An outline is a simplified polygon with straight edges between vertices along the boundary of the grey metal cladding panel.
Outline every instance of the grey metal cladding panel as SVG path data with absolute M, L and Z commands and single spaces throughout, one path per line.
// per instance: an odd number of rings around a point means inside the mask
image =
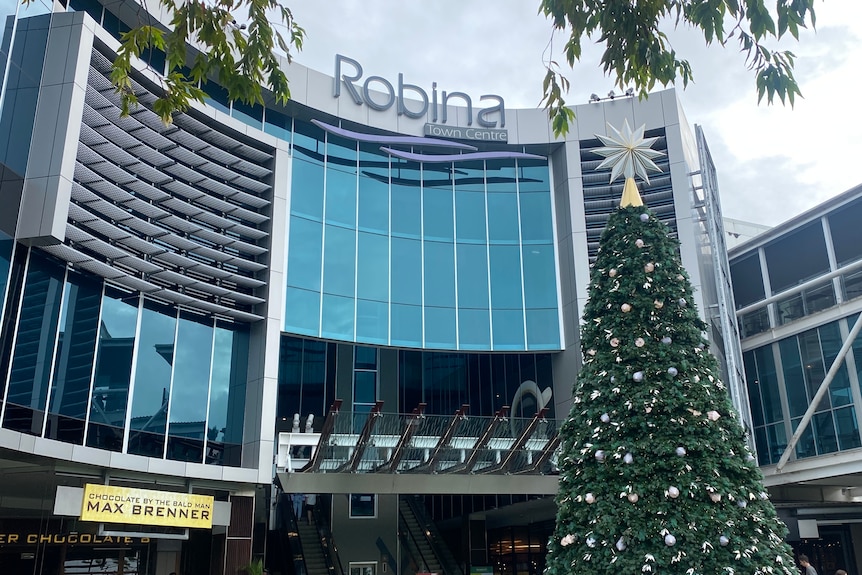
M 156 185 L 160 185 L 172 180 L 172 177 L 149 165 L 137 159 L 133 162 L 128 164 L 122 164 L 126 169 L 143 179 Z
M 161 220 L 161 224 L 168 226 L 182 233 L 197 233 L 203 229 L 200 225 L 194 223 L 174 215 L 171 215 Z
M 88 186 L 91 182 L 104 181 L 102 177 L 88 168 L 80 161 L 76 161 L 74 176 L 74 180 Z
M 171 195 L 155 187 L 151 184 L 140 180 L 134 180 L 123 185 L 139 196 L 155 202 L 160 202 L 172 197 Z
M 141 125 L 141 127 L 130 131 L 129 133 L 143 142 L 144 142 L 154 149 L 159 150 L 164 152 L 168 149 L 177 145 L 176 143 L 163 136 L 162 134 L 148 127 Z
M 126 273 L 97 260 L 91 258 L 87 261 L 81 262 L 75 265 L 85 270 L 107 279 L 118 281 L 122 278 L 129 277 Z M 139 290 L 143 292 L 147 290 Z
M 199 281 L 168 269 L 164 269 L 160 268 L 159 270 L 155 271 L 150 274 L 152 276 L 177 285 L 180 286 L 194 286 L 199 289 L 200 282 Z
M 260 255 L 267 253 L 268 249 L 255 245 L 205 229 L 201 229 L 197 234 L 202 238 L 216 244 L 228 246 L 251 255 Z
M 248 208 L 259 209 L 268 206 L 271 202 L 258 196 L 244 192 L 235 187 L 233 187 L 213 179 L 206 179 L 201 181 L 198 185 L 212 192 L 224 197 L 229 198 L 238 204 L 242 204 Z
M 187 239 L 173 233 L 169 233 L 160 237 L 159 241 L 167 244 L 179 250 L 190 251 L 195 251 L 201 247 L 198 243 Z
M 99 201 L 100 197 L 92 191 L 77 183 L 73 183 L 71 194 L 71 198 L 76 202 L 80 204 L 86 204 Z
M 172 197 L 160 203 L 160 205 L 166 208 L 174 215 L 179 215 L 191 217 L 196 217 L 204 211 L 202 209 L 193 205 L 188 202 L 175 197 Z M 172 182 L 172 186 L 178 182 Z
M 76 218 L 72 220 L 80 226 L 83 226 L 98 233 L 103 236 L 115 241 L 120 241 L 130 237 L 130 233 L 104 221 L 95 217 L 88 220 Z M 70 218 L 72 218 L 71 209 L 70 211 Z
M 79 141 L 89 146 L 97 145 L 105 141 L 104 137 L 94 129 L 87 125 L 82 123 L 79 137 Z
M 124 185 L 137 179 L 134 175 L 130 174 L 121 168 L 97 155 L 99 159 L 95 159 L 89 154 L 85 155 L 81 153 L 80 146 L 79 149 L 78 159 L 86 166 L 94 172 L 98 174 L 108 181 L 120 185 Z
M 109 121 L 101 114 L 89 106 L 85 104 L 82 114 L 83 123 L 91 127 L 95 127 L 109 123 Z
M 105 218 L 117 222 L 126 223 L 127 221 L 136 219 L 133 214 L 101 198 L 98 198 L 90 202 L 87 202 L 87 207 L 92 210 L 97 212 Z
M 266 282 L 250 277 L 232 273 L 230 278 L 228 278 L 228 281 L 231 281 L 238 286 L 250 289 L 256 289 L 265 286 Z
M 136 217 L 132 218 L 122 223 L 130 228 L 149 238 L 160 238 L 164 235 L 170 233 L 169 230 Z
M 165 217 L 170 214 L 163 209 L 153 204 L 131 195 L 127 193 L 127 198 L 120 201 L 129 208 L 140 213 L 145 217 L 157 220 Z
M 164 171 L 171 175 L 181 179 L 191 184 L 195 184 L 206 177 L 205 176 L 181 164 L 173 164 L 164 168 Z
M 265 299 L 258 297 L 240 293 L 238 292 L 233 292 L 229 295 L 224 297 L 232 299 L 240 304 L 251 305 L 258 305 L 264 303 Z
M 114 282 L 126 287 L 140 292 L 147 293 L 164 297 L 166 291 L 159 287 L 151 283 L 125 273 L 120 277 L 113 279 Z
M 211 145 L 190 133 L 177 128 L 175 130 L 164 133 L 167 138 L 195 152 L 203 148 L 210 146 Z
M 88 84 L 94 87 L 98 92 L 113 92 L 115 89 L 108 77 L 99 70 L 91 65 L 88 80 Z M 108 73 L 110 73 L 109 69 Z M 92 58 L 91 63 L 92 65 Z
M 206 196 L 205 192 L 197 189 L 183 182 L 176 180 L 162 184 L 162 187 L 188 200 L 194 200 Z
M 176 145 L 172 149 L 165 150 L 165 154 L 178 161 L 188 166 L 195 167 L 208 161 L 208 160 L 198 153 L 196 153 L 180 145 Z
M 133 197 L 130 193 L 103 180 L 99 182 L 94 182 L 85 186 L 79 184 L 109 201 L 122 203 Z
M 166 251 L 164 248 L 152 243 L 146 241 L 136 236 L 130 235 L 117 241 L 120 243 L 139 253 L 147 254 L 152 256 L 158 254 L 164 253 Z
M 92 258 L 75 250 L 69 246 L 64 244 L 57 244 L 53 245 L 40 247 L 39 249 L 48 253 L 64 261 L 77 265 L 79 265 L 83 262 L 91 261 Z
M 265 178 L 272 174 L 272 170 L 262 166 L 257 163 L 248 161 L 215 147 L 201 149 L 200 154 L 222 165 L 235 170 L 239 170 L 253 177 L 260 178 Z

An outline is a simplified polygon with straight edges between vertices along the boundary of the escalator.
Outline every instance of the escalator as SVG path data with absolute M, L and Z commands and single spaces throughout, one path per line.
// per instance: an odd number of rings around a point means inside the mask
M 463 570 L 450 551 L 447 544 L 440 535 L 435 524 L 426 517 L 420 502 L 410 496 L 400 497 L 399 506 L 399 538 L 403 549 L 407 555 L 411 566 L 410 570 L 417 573 L 433 573 L 441 575 L 463 575 Z

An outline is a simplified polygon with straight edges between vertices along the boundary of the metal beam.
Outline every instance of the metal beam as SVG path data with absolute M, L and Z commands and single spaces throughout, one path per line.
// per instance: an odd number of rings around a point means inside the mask
M 476 462 L 480 454 L 480 450 L 485 448 L 497 428 L 506 418 L 509 406 L 502 406 L 490 421 L 472 449 L 471 448 L 470 454 L 463 464 L 458 465 L 446 470 L 447 473 L 470 473 Z
M 339 413 L 342 403 L 342 399 L 336 399 L 330 408 L 322 428 L 320 438 L 317 446 L 312 449 L 312 453 L 309 461 L 299 472 L 313 472 L 318 470 L 323 458 L 322 452 L 324 447 L 328 445 L 330 435 L 331 435 L 335 425 L 335 420 Z
M 860 314 L 849 333 L 819 388 L 810 403 L 807 409 L 776 466 L 776 471 L 780 472 L 786 464 L 790 457 L 799 439 L 807 427 L 820 401 L 825 394 L 838 371 L 853 343 L 862 328 L 862 314 Z
M 354 473 L 368 445 L 374 427 L 379 417 L 382 417 L 381 411 L 384 401 L 377 400 L 368 415 L 356 444 L 352 451 L 351 455 L 345 463 L 337 468 L 334 473 L 346 472 Z
M 352 493 L 405 494 L 464 494 L 468 493 L 476 495 L 519 494 L 552 495 L 557 493 L 559 476 L 551 475 L 452 474 L 448 473 L 434 474 L 394 473 L 286 473 L 279 473 L 280 481 L 286 492 L 345 494 Z
M 515 454 L 522 449 L 540 422 L 546 421 L 544 417 L 547 408 L 543 407 L 536 414 L 531 422 L 527 426 L 512 446 L 507 452 L 506 455 L 499 464 L 482 469 L 479 473 L 488 474 L 507 470 Z
M 529 474 L 534 473 L 545 463 L 550 459 L 560 442 L 560 437 L 558 433 L 555 436 L 548 440 L 540 456 L 534 460 L 534 464 L 523 468 L 514 472 L 516 474 Z
M 395 472 L 413 436 L 419 428 L 421 420 L 425 417 L 424 413 L 427 403 L 420 403 L 413 411 L 410 415 L 397 445 L 388 461 L 385 462 L 372 471 L 377 473 Z
M 466 418 L 466 413 L 469 408 L 469 404 L 463 404 L 459 410 L 455 412 L 452 419 L 434 449 L 427 462 L 419 465 L 410 470 L 412 472 L 422 472 L 435 473 L 437 461 L 442 450 L 448 446 L 457 429 Z

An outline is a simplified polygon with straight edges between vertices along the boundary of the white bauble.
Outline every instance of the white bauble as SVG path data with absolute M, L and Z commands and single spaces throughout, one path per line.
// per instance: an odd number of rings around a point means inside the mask
M 640 214 L 639 218 L 641 222 L 647 222 L 649 219 L 649 215 L 645 213 L 641 213 L 643 214 Z
M 672 366 L 673 367 L 668 368 L 667 373 L 673 377 L 676 377 L 678 374 L 678 369 Z
M 648 262 L 648 263 L 644 265 L 644 270 L 646 273 L 650 273 L 654 271 L 655 267 L 655 266 L 652 262 Z
M 681 446 L 678 446 L 675 451 L 676 455 L 681 457 L 686 455 L 687 452 L 685 448 Z
M 721 546 L 727 546 L 729 543 L 729 538 L 724 535 L 723 535 L 719 537 L 719 542 Z
M 599 462 L 603 462 L 605 459 L 605 452 L 602 450 L 597 450 L 595 454 L 595 459 Z
M 667 534 L 664 539 L 665 544 L 668 546 L 674 546 L 676 542 L 676 538 L 671 534 Z
M 630 453 L 626 453 L 624 457 L 623 458 L 624 463 L 629 464 L 633 463 L 633 455 Z
M 589 504 L 593 504 L 596 500 L 595 496 L 592 492 L 588 493 L 584 496 L 585 501 Z
M 616 543 L 615 545 L 618 551 L 624 551 L 626 548 L 626 544 L 623 538 L 620 538 Z
M 635 242 L 636 247 L 641 248 L 645 245 L 643 240 L 641 239 L 637 239 Z
M 637 493 L 629 493 L 627 496 L 628 500 L 632 503 L 636 503 L 639 499 L 639 497 Z
M 635 341 L 635 345 L 639 348 L 644 346 L 645 344 L 645 340 L 642 338 L 637 338 Z
M 679 489 L 675 486 L 670 486 L 667 491 L 668 496 L 675 499 L 676 498 L 680 495 L 680 493 Z
M 631 311 L 632 307 L 631 305 L 627 303 L 623 303 L 620 308 L 623 313 L 627 313 Z
M 711 410 L 707 412 L 707 416 L 710 421 L 716 421 L 720 418 L 720 414 L 716 411 L 715 410 Z
M 610 422 L 610 418 L 609 414 L 605 413 L 604 413 L 600 416 L 600 420 L 604 423 L 608 423 Z
M 586 544 L 591 548 L 595 547 L 596 543 L 596 542 L 595 538 L 591 537 L 590 537 L 586 539 Z
M 721 495 L 717 493 L 713 492 L 712 491 L 709 495 L 710 498 L 713 503 L 719 503 L 721 499 Z
M 634 373 L 632 377 L 635 382 L 639 382 L 643 381 L 644 377 L 644 373 L 641 371 L 639 371 Z

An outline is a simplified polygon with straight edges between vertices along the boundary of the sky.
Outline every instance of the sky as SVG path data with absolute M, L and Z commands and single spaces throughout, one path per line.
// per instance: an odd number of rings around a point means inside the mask
M 678 94 L 689 122 L 703 127 L 717 170 L 724 216 L 773 226 L 861 183 L 862 175 L 851 167 L 862 160 L 862 108 L 856 102 L 862 89 L 862 27 L 852 25 L 862 21 L 861 0 L 816 0 L 817 30 L 803 30 L 799 42 L 782 40 L 778 47 L 792 50 L 797 56 L 795 75 L 803 95 L 793 106 L 757 104 L 756 82 L 736 44 L 706 47 L 702 37 L 692 29 L 668 29 L 670 41 L 678 56 L 690 60 L 696 81 Z M 294 56 L 297 62 L 332 76 L 336 53 L 359 60 L 366 74 L 393 79 L 402 71 L 405 82 L 426 87 L 436 81 L 440 89 L 464 91 L 474 97 L 490 93 L 502 96 L 508 109 L 539 107 L 542 95 L 543 59 L 563 45 L 566 37 L 559 33 L 552 38 L 550 22 L 538 13 L 538 0 L 438 0 L 434 2 L 396 2 L 392 0 L 328 0 L 324 2 L 286 2 L 308 34 L 302 51 Z M 591 93 L 606 95 L 614 86 L 614 79 L 604 75 L 600 67 L 601 48 L 587 39 L 581 61 L 565 71 L 572 85 L 566 101 L 571 104 L 587 103 Z M 554 56 L 565 67 L 563 57 Z

